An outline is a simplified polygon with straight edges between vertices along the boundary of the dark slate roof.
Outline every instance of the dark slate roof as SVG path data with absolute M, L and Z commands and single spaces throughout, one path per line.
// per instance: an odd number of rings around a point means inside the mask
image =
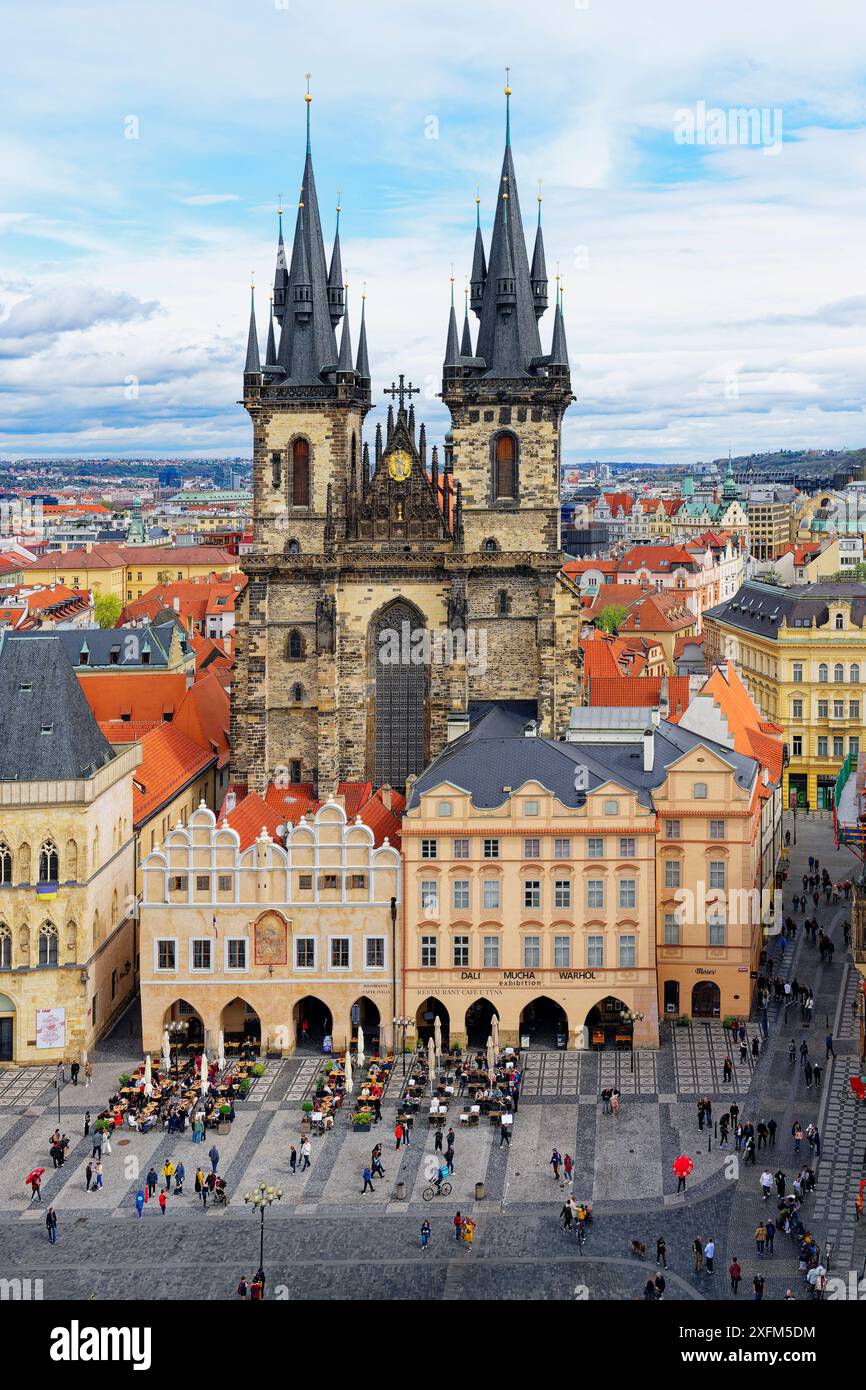
M 260 359 L 255 314 L 254 289 L 251 288 L 251 303 L 247 346 L 244 373 L 256 375 L 260 374 Z
M 706 611 L 704 616 L 719 620 L 744 631 L 775 639 L 783 623 L 789 628 L 827 626 L 830 616 L 829 603 L 834 599 L 850 602 L 851 621 L 862 629 L 866 615 L 866 584 L 850 582 L 787 586 L 772 585 L 753 580 L 745 582 L 734 596 Z
M 2 713 L 3 738 L 0 742 L 0 781 L 37 781 L 89 777 L 112 760 L 114 753 L 93 716 L 58 635 L 37 633 L 26 641 L 5 639 L 0 642 L 0 709 Z
M 667 721 L 661 721 L 655 733 L 653 770 L 644 772 L 642 741 L 580 744 L 525 736 L 526 718 L 496 706 L 458 740 L 448 745 L 413 785 L 407 809 L 416 806 L 422 794 L 448 781 L 470 793 L 475 807 L 500 807 L 508 798 L 507 786 L 515 790 L 530 780 L 538 780 L 567 806 L 576 807 L 584 798 L 574 787 L 576 767 L 587 767 L 590 792 L 610 780 L 636 792 L 639 803 L 652 808 L 652 791 L 665 780 L 669 766 L 698 744 L 711 749 L 733 767 L 738 785 L 749 790 L 758 774 L 758 762 Z
M 144 665 L 157 670 L 167 670 L 172 636 L 177 625 L 172 614 L 172 620 L 163 622 L 157 626 L 112 628 L 74 628 L 59 630 L 56 635 L 70 664 L 75 668 L 102 669 L 115 666 L 119 669 L 139 668 Z M 36 641 L 43 635 L 37 630 L 25 630 L 11 634 L 14 640 Z M 141 659 L 145 645 L 149 650 L 149 660 L 145 664 Z M 82 651 L 87 646 L 87 661 L 82 660 Z M 112 649 L 117 651 L 118 661 L 112 661 Z
M 309 139 L 308 126 L 308 142 L 303 174 L 301 199 L 298 211 L 278 357 L 285 374 L 280 384 L 321 384 L 323 368 L 333 369 L 337 361 L 337 347 L 328 298 L 328 274 Z M 296 317 L 293 296 L 296 283 L 309 285 L 308 316 Z

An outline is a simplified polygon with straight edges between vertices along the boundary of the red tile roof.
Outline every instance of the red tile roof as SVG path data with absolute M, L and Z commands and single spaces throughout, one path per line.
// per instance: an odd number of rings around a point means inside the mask
M 104 673 L 79 674 L 80 683 L 95 718 L 100 722 L 119 720 L 126 714 L 134 721 L 162 722 L 166 714 L 174 715 L 186 693 L 186 675 L 182 672 L 154 672 L 126 674 L 113 669 Z
M 782 774 L 783 741 L 765 730 L 768 721 L 764 721 L 731 661 L 724 667 L 716 667 L 698 693 L 712 696 L 727 719 L 729 731 L 734 739 L 734 750 L 754 758 L 768 770 L 771 781 L 778 784 Z M 769 795 L 768 789 L 764 788 L 761 795 Z M 782 730 L 776 725 L 770 725 L 774 729 Z
M 250 792 L 241 799 L 230 814 L 223 818 L 240 837 L 240 850 L 245 850 L 257 840 L 264 827 L 273 840 L 278 840 L 277 829 L 286 822 L 281 814 L 256 793 Z
M 230 756 L 230 708 L 228 694 L 214 671 L 208 670 L 188 688 L 175 713 L 174 723 L 200 746 L 216 752 L 220 769 L 225 766 Z
M 621 676 L 614 678 L 600 678 L 593 680 L 590 686 L 590 706 L 607 708 L 616 707 L 654 708 L 658 706 L 664 677 L 634 676 Z M 674 723 L 689 704 L 689 677 L 669 677 L 668 684 L 669 717 Z
M 214 762 L 214 755 L 204 749 L 172 724 L 161 724 L 144 735 L 141 741 L 143 759 L 133 776 L 133 821 L 138 826 L 158 809 L 174 799 L 189 782 L 198 776 Z
M 654 546 L 647 545 L 634 548 L 624 555 L 619 566 L 619 573 L 632 573 L 640 569 L 646 569 L 652 572 L 671 572 L 679 566 L 692 566 L 696 564 L 695 557 L 684 546 L 670 545 L 662 545 Z

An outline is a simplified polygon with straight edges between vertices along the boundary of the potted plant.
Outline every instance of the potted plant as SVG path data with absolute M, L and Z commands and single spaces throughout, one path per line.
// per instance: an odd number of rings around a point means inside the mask
M 369 1132 L 371 1127 L 371 1122 L 372 1116 L 370 1111 L 361 1111 L 352 1115 L 353 1130 L 356 1132 Z
M 302 1112 L 306 1114 L 310 1114 L 313 1108 L 312 1101 L 307 1100 L 302 1103 L 301 1108 Z
M 733 1030 L 737 1024 L 737 1020 L 735 1016 L 729 1015 L 724 1018 L 723 1023 L 724 1028 L 729 1031 Z
M 260 1062 L 254 1065 L 252 1069 L 252 1075 L 257 1078 L 263 1076 L 265 1071 L 265 1064 Z
M 131 1085 L 132 1078 L 129 1074 L 125 1073 L 118 1078 L 118 1084 L 122 1089 Z
M 230 1108 L 227 1104 L 221 1103 L 219 1109 L 218 1134 L 225 1135 L 230 1132 Z
M 238 1088 L 239 1094 L 241 1098 L 245 1098 L 249 1092 L 251 1083 L 247 1078 L 243 1078 L 239 1083 Z
M 688 1016 L 684 1014 L 681 1014 L 674 1019 L 675 1026 L 681 1028 L 688 1027 L 690 1021 Z

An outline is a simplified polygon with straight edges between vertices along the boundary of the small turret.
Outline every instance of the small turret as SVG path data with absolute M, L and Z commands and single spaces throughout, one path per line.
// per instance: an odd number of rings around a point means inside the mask
M 337 379 L 338 383 L 342 380 L 350 380 L 354 378 L 354 369 L 351 342 L 349 315 L 347 311 L 342 332 L 337 371 Z M 346 293 L 346 308 L 348 308 L 347 301 L 347 286 L 343 286 Z
M 358 376 L 362 381 L 369 382 L 371 378 L 368 355 L 365 313 L 366 294 L 362 294 L 362 309 L 359 336 L 359 343 L 355 369 Z
M 472 357 L 473 353 L 469 320 L 468 315 L 468 298 L 469 292 L 467 284 L 464 290 L 464 319 L 460 349 L 460 355 L 463 357 Z
M 254 387 L 261 384 L 261 369 L 255 315 L 254 286 L 251 284 L 251 299 L 247 349 L 244 370 L 244 385 Z
M 457 367 L 459 362 L 460 351 L 454 301 L 454 294 L 453 290 L 454 280 L 452 275 L 451 280 L 451 300 L 444 363 L 444 368 Z
M 374 453 L 374 460 L 377 468 L 381 460 L 383 452 L 382 427 L 381 422 L 377 421 L 375 434 Z
M 273 300 L 274 314 L 278 323 L 282 324 L 286 306 L 289 278 L 287 266 L 283 231 L 282 216 L 283 212 L 281 194 L 278 209 L 278 241 L 275 274 L 273 290 Z
M 332 325 L 335 329 L 342 317 L 345 309 L 345 295 L 340 246 L 339 223 L 341 209 L 339 193 L 336 210 L 337 218 L 335 236 L 328 278 L 328 298 L 329 312 Z
M 274 300 L 272 295 L 270 300 L 268 333 L 267 340 L 265 366 L 270 367 L 276 366 L 277 360 L 274 327 Z
M 539 184 L 538 205 L 538 221 L 530 275 L 531 277 L 533 300 L 537 320 L 546 311 L 548 304 L 548 284 L 545 260 L 541 220 L 541 211 L 542 197 Z
M 568 372 L 568 354 L 564 324 L 561 287 L 558 286 L 552 343 L 549 365 L 549 374 L 561 375 Z
M 292 309 L 295 319 L 299 322 L 307 322 L 312 314 L 312 281 L 304 231 L 303 212 L 304 208 L 302 188 L 298 208 L 297 218 L 290 273 L 290 281 L 292 293 Z
M 476 192 L 476 232 L 473 256 L 470 297 L 469 304 L 474 314 L 480 318 L 487 275 L 487 265 L 482 235 L 480 225 L 480 197 Z

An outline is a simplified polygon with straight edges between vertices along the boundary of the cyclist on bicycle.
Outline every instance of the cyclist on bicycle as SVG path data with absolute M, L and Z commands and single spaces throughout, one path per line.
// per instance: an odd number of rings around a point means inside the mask
M 441 1187 L 443 1182 L 448 1175 L 449 1171 L 447 1164 L 444 1164 L 439 1167 L 437 1174 L 432 1180 L 432 1185 L 435 1187 L 437 1195 L 441 1192 Z

